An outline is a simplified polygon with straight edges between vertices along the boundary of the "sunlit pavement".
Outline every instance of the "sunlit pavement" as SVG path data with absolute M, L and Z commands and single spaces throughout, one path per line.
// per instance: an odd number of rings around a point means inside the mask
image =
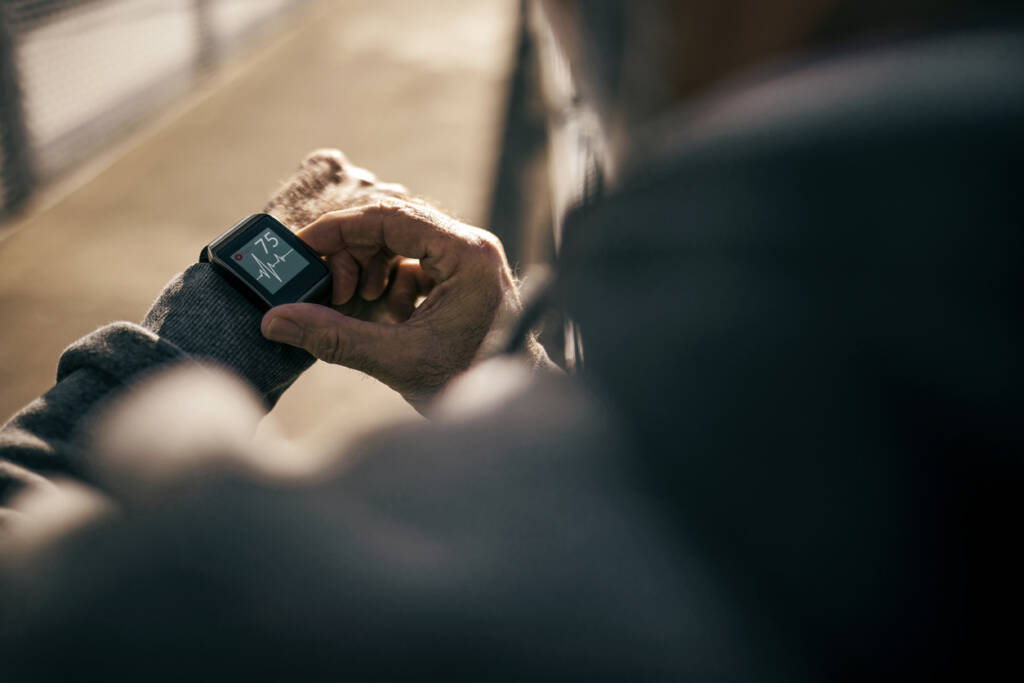
M 517 3 L 513 0 L 354 0 L 319 4 L 297 17 L 283 33 L 264 42 L 214 76 L 181 106 L 181 115 L 144 127 L 99 171 L 67 192 L 44 193 L 22 221 L 7 227 L 0 253 L 0 420 L 51 386 L 59 353 L 68 343 L 109 321 L 140 319 L 165 282 L 195 260 L 200 247 L 244 215 L 257 210 L 309 149 L 339 146 L 353 161 L 442 204 L 469 222 L 481 223 L 486 215 L 515 31 Z M 314 446 L 335 445 L 379 425 L 416 416 L 391 390 L 356 372 L 319 363 L 287 393 L 272 414 L 282 431 Z

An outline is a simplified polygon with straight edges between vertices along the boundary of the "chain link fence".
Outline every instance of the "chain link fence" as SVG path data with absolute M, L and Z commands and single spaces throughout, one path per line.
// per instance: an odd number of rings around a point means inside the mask
M 0 0 L 0 218 L 13 212 L 42 183 L 89 157 L 135 124 L 190 88 L 202 73 L 215 66 L 249 40 L 272 31 L 285 15 L 312 0 Z

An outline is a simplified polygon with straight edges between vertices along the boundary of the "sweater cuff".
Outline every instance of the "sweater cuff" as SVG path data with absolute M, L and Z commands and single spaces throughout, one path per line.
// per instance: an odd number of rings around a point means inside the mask
M 281 395 L 316 360 L 304 350 L 264 339 L 260 331 L 262 313 L 222 278 L 209 263 L 199 263 L 190 267 L 170 281 L 147 314 L 141 325 L 197 360 L 221 365 L 235 372 L 252 384 L 271 408 Z

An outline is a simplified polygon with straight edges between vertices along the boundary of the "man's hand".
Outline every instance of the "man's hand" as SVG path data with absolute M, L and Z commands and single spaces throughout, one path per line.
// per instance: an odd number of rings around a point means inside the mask
M 377 322 L 350 316 L 329 307 L 312 304 L 288 304 L 271 309 L 264 317 L 261 330 L 268 339 L 302 347 L 320 359 L 363 371 L 400 392 L 415 407 L 420 410 L 452 378 L 493 347 L 496 334 L 522 310 L 519 296 L 500 241 L 493 234 L 457 221 L 425 205 L 401 199 L 383 199 L 371 206 L 330 212 L 298 232 L 299 237 L 327 259 L 334 276 L 333 303 L 337 308 L 356 299 L 378 302 L 393 322 Z
M 326 213 L 346 208 L 374 204 L 381 200 L 397 198 L 413 200 L 405 186 L 381 181 L 371 172 L 350 162 L 342 152 L 336 149 L 324 148 L 309 153 L 301 163 L 297 170 L 270 199 L 263 211 L 272 215 L 294 231 L 310 223 Z

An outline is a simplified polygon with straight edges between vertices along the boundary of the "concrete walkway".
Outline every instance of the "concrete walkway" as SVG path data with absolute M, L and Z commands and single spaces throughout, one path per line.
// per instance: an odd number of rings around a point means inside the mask
M 333 145 L 386 180 L 400 182 L 478 224 L 485 219 L 515 32 L 517 4 L 514 0 L 350 0 L 317 4 L 277 38 L 257 48 L 213 77 L 177 111 L 135 133 L 121 148 L 69 181 L 71 189 L 45 192 L 22 221 L 0 229 L 0 420 L 51 386 L 59 353 L 71 341 L 112 320 L 139 320 L 165 282 L 195 260 L 200 247 L 239 218 L 259 208 L 310 149 Z M 391 390 L 356 372 L 319 363 L 280 401 L 273 418 L 285 433 L 313 445 L 334 445 L 382 424 L 416 416 Z

